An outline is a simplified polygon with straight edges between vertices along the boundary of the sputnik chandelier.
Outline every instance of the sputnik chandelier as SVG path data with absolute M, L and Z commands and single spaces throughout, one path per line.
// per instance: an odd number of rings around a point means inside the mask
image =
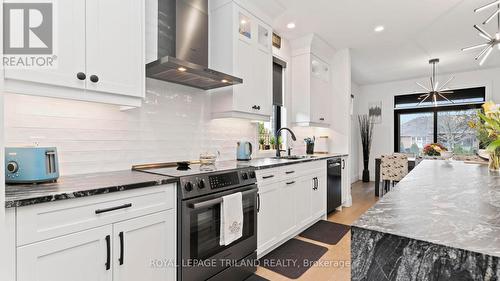
M 483 48 L 483 49 L 475 58 L 475 60 L 480 60 L 479 65 L 483 65 L 493 50 L 496 45 L 500 51 L 500 0 L 493 2 L 488 4 L 474 10 L 475 13 L 479 13 L 483 11 L 495 8 L 495 11 L 481 24 L 486 25 L 496 18 L 497 20 L 497 32 L 494 37 L 478 25 L 474 25 L 474 28 L 478 31 L 480 36 L 487 40 L 488 42 L 477 45 L 461 49 L 464 51 L 468 51 Z
M 439 63 L 439 59 L 435 59 L 431 59 L 428 63 L 432 65 L 432 73 L 430 79 L 430 88 L 429 88 L 418 82 L 415 83 L 423 89 L 428 93 L 422 95 L 419 97 L 420 101 L 417 106 L 419 106 L 427 100 L 431 98 L 435 106 L 437 106 L 438 98 L 443 99 L 451 103 L 455 103 L 448 99 L 444 94 L 451 94 L 454 92 L 445 87 L 455 78 L 453 77 L 449 78 L 445 83 L 440 85 L 437 79 L 437 64 Z

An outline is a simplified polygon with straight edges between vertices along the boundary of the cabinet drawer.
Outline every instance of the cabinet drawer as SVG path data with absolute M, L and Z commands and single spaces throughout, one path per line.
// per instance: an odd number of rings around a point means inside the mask
M 256 171 L 257 181 L 259 185 L 267 184 L 280 181 L 283 180 L 283 175 L 282 168 L 280 167 L 278 168 L 273 168 L 269 169 L 259 170 Z
M 84 230 L 136 217 L 174 208 L 176 203 L 176 184 L 166 185 L 132 190 L 93 196 L 83 198 L 46 203 L 17 208 L 17 245 L 19 246 Z

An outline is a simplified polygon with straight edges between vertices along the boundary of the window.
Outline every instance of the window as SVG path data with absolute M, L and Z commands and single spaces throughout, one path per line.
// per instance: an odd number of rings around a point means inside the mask
M 424 146 L 428 143 L 433 143 L 433 114 L 428 112 L 423 112 L 421 113 L 408 113 L 400 115 L 400 124 L 399 130 L 400 134 L 399 141 L 399 152 L 417 155 L 421 152 Z
M 453 94 L 449 94 L 448 98 L 454 102 L 452 103 L 445 100 L 438 101 L 438 107 L 424 104 L 417 108 L 421 94 L 398 96 L 395 99 L 395 151 L 412 155 L 417 155 L 421 154 L 424 146 L 430 143 L 438 143 L 442 144 L 455 154 L 460 155 L 464 155 L 473 154 L 477 151 L 479 144 L 474 130 L 468 127 L 468 121 L 474 119 L 477 111 L 485 100 L 485 88 L 472 88 L 474 89 L 455 90 Z
M 276 132 L 279 128 L 286 127 L 287 122 L 286 117 L 286 109 L 284 106 L 284 71 L 287 63 L 275 57 L 273 59 L 273 111 L 270 122 L 264 122 L 259 125 L 259 147 L 264 150 L 273 149 L 273 145 L 282 145 L 286 146 L 287 138 L 287 132 L 282 132 L 282 137 L 279 141 L 275 138 Z

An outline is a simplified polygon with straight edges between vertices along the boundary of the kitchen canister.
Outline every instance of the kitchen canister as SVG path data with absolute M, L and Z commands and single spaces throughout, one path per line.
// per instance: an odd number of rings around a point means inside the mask
M 316 140 L 314 148 L 314 153 L 319 154 L 328 154 L 329 152 L 329 140 L 328 136 L 321 136 L 318 138 L 316 138 Z

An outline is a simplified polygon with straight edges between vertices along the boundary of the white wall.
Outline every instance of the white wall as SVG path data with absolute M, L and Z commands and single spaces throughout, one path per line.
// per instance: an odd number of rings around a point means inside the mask
M 421 92 L 421 88 L 414 83 L 428 81 L 428 77 L 420 77 L 422 78 L 378 84 L 360 86 L 359 102 L 357 106 L 357 111 L 361 114 L 367 114 L 368 110 L 368 104 L 371 102 L 382 101 L 382 124 L 375 124 L 374 130 L 374 134 L 369 165 L 371 180 L 374 180 L 374 159 L 383 154 L 392 153 L 394 150 L 394 96 L 399 95 Z M 465 88 L 482 86 L 486 86 L 486 96 L 488 100 L 493 100 L 500 103 L 500 68 L 452 74 L 456 77 L 449 87 L 453 89 Z M 442 75 L 438 78 L 444 81 L 453 75 Z M 359 165 L 360 173 L 362 170 L 362 162 L 360 157 Z
M 210 120 L 210 99 L 204 91 L 159 81 L 147 79 L 147 99 L 142 107 L 121 112 L 117 106 L 95 103 L 11 94 L 5 95 L 5 107 L 6 115 L 5 122 L 6 146 L 30 145 L 38 141 L 40 146 L 54 146 L 58 148 L 61 171 L 63 175 L 77 174 L 128 169 L 135 164 L 197 159 L 202 152 L 220 150 L 222 159 L 234 159 L 237 139 L 248 139 L 255 143 L 256 133 L 255 125 L 246 120 L 232 119 Z
M 352 165 L 350 166 L 351 170 L 351 182 L 355 182 L 361 179 L 361 177 L 358 163 L 361 161 L 361 147 L 359 133 L 358 113 L 360 97 L 360 93 L 361 91 L 359 85 L 353 82 L 351 85 L 351 90 L 354 97 L 352 109 L 353 111 L 351 117 L 351 129 L 350 158 Z

